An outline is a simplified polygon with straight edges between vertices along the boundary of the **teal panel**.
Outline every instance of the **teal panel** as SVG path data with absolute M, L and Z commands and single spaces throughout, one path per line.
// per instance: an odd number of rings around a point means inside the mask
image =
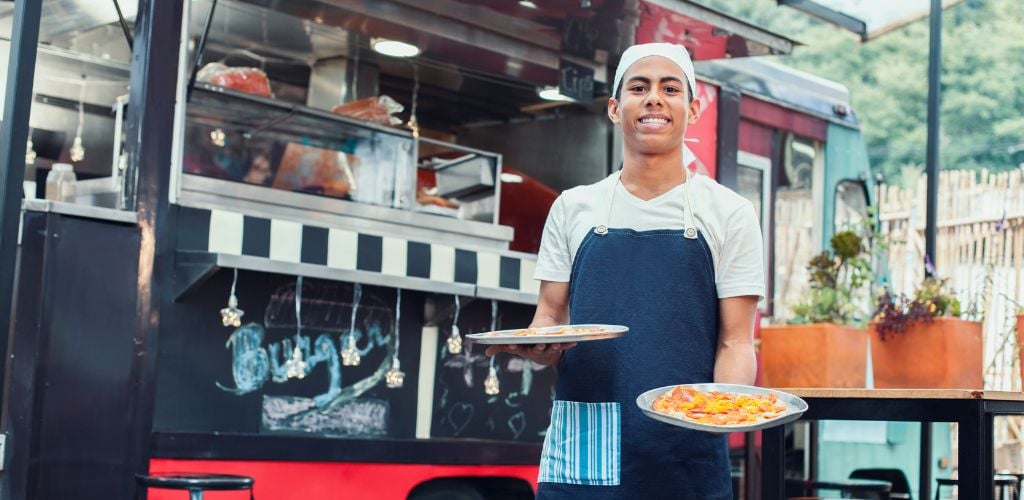
M 912 490 L 912 498 L 920 498 L 918 490 L 920 456 L 920 424 L 911 422 L 887 422 L 884 428 L 885 436 L 850 435 L 837 439 L 833 431 L 831 440 L 819 439 L 819 453 L 818 476 L 821 481 L 846 479 L 854 470 L 864 468 L 890 468 L 901 469 L 906 475 Z M 951 477 L 952 469 L 938 467 L 941 458 L 947 458 L 943 463 L 952 464 L 952 455 L 950 435 L 950 425 L 946 423 L 935 423 L 932 432 L 932 478 Z M 829 432 L 826 428 L 831 422 L 825 421 L 821 423 L 819 435 L 823 437 Z M 872 443 L 863 441 L 878 441 L 880 436 L 885 443 Z M 932 488 L 933 496 L 935 487 L 933 481 Z
M 840 125 L 829 123 L 827 131 L 827 138 L 825 146 L 824 213 L 824 222 L 822 247 L 827 249 L 828 243 L 835 231 L 834 222 L 835 194 L 838 183 L 844 180 L 863 180 L 868 187 L 869 204 L 873 204 L 874 182 L 870 173 L 870 167 L 865 143 L 860 131 Z

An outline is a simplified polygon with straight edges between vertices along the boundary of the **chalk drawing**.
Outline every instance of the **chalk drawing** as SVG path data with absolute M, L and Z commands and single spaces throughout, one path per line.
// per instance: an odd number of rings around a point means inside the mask
M 461 369 L 464 383 L 467 388 L 472 388 L 474 385 L 474 367 L 485 367 L 489 366 L 490 358 L 482 354 L 474 354 L 472 351 L 473 344 L 467 344 L 460 354 L 450 354 L 445 346 L 441 347 L 440 355 L 444 359 L 443 366 L 447 368 Z
M 549 368 L 549 366 L 535 364 L 530 360 L 519 357 L 511 357 L 506 366 L 506 370 L 513 373 L 517 372 L 521 372 L 521 387 L 519 392 L 525 396 L 529 395 L 533 379 L 533 372 L 538 372 Z
M 328 384 L 324 392 L 312 398 L 264 396 L 264 421 L 268 429 L 315 430 L 341 435 L 375 435 L 380 429 L 369 424 L 361 423 L 362 419 L 379 419 L 383 414 L 386 427 L 387 408 L 368 399 L 357 399 L 372 388 L 382 383 L 394 352 L 395 328 L 393 309 L 379 297 L 369 294 L 362 298 L 357 314 L 352 314 L 352 284 L 332 282 L 321 283 L 305 279 L 299 299 L 302 307 L 295 308 L 296 283 L 285 284 L 272 294 L 264 314 L 264 327 L 255 323 L 244 325 L 233 332 L 226 345 L 232 354 L 232 373 L 236 387 L 232 388 L 216 383 L 219 388 L 237 395 L 246 394 L 260 389 L 268 380 L 278 384 L 285 384 L 289 381 L 287 363 L 297 346 L 306 364 L 300 371 L 299 378 L 303 378 L 323 363 L 328 373 Z M 368 376 L 345 385 L 337 342 L 349 334 L 363 357 L 380 350 L 381 364 Z M 277 341 L 263 346 L 269 330 L 295 332 Z M 317 335 L 314 341 L 302 331 Z M 365 368 L 360 368 L 357 373 L 365 373 Z M 301 311 L 301 323 L 296 315 Z
M 525 414 L 522 410 L 509 417 L 507 424 L 508 428 L 512 431 L 514 439 L 518 439 L 525 430 L 526 424 Z
M 261 346 L 265 333 L 263 327 L 256 323 L 249 323 L 238 328 L 233 332 L 226 343 L 226 348 L 231 348 L 233 358 L 232 373 L 236 388 L 230 388 L 216 382 L 217 386 L 226 391 L 239 395 L 250 393 L 260 388 L 267 380 L 270 369 L 267 351 Z
M 447 420 L 453 431 L 453 435 L 457 437 L 471 422 L 475 412 L 475 408 L 472 404 L 460 402 L 452 406 L 447 415 Z
M 263 431 L 299 431 L 339 437 L 380 437 L 388 434 L 390 406 L 386 400 L 367 398 L 349 401 L 335 405 L 327 409 L 319 408 L 313 399 L 287 396 L 264 396 L 263 404 L 262 427 Z

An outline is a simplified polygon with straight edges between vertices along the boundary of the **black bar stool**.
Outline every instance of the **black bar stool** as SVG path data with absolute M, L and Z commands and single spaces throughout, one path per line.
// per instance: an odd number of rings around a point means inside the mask
M 254 500 L 252 488 L 255 480 L 250 477 L 233 475 L 198 473 L 160 473 L 151 475 L 136 475 L 136 479 L 139 484 L 147 488 L 154 488 L 188 490 L 191 500 L 203 500 L 203 491 L 214 490 L 250 490 L 250 500 Z
M 1017 477 L 1013 475 L 995 474 L 993 481 L 998 494 L 996 498 L 1000 500 L 1018 500 L 1018 487 L 1019 481 Z M 936 491 L 935 500 L 941 499 L 941 491 L 944 486 L 953 487 L 958 485 L 958 479 L 938 478 Z
M 852 498 L 874 500 L 888 500 L 892 487 L 892 482 L 883 480 L 865 479 L 854 478 L 834 481 L 805 481 L 803 485 L 805 490 L 821 492 L 817 490 L 838 490 L 843 498 Z

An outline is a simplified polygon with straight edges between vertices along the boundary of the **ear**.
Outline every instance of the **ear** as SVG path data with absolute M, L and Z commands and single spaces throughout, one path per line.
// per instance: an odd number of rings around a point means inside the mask
M 609 97 L 607 111 L 608 117 L 613 124 L 619 124 L 621 120 L 619 114 L 619 104 L 614 97 Z
M 700 116 L 702 111 L 701 106 L 701 101 L 698 99 L 694 99 L 689 103 L 688 124 L 692 125 L 696 123 Z

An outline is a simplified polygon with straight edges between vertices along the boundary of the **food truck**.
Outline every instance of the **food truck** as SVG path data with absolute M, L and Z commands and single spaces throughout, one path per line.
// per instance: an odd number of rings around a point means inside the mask
M 8 458 L 1 485 L 8 498 L 127 498 L 141 493 L 134 474 L 186 471 L 252 476 L 259 498 L 532 498 L 557 370 L 505 355 L 488 359 L 464 334 L 528 325 L 539 288 L 531 275 L 547 209 L 561 190 L 598 180 L 620 167 L 620 140 L 603 111 L 618 55 L 633 42 L 666 41 L 684 44 L 695 58 L 703 118 L 691 128 L 694 171 L 713 177 L 750 199 L 762 219 L 770 284 L 762 315 L 782 317 L 797 294 L 804 262 L 869 203 L 868 159 L 844 87 L 761 58 L 790 52 L 796 42 L 703 6 L 671 0 L 610 1 L 306 0 L 141 0 L 136 4 L 45 0 L 39 31 L 12 328 L 6 338 L 3 421 Z M 733 436 L 736 496 L 754 499 L 756 439 Z M 47 178 L 68 162 L 77 176 L 71 196 L 58 197 L 47 190 Z M 13 20 L 13 5 L 0 3 L 0 20 Z M 175 492 L 151 489 L 149 498 L 176 498 Z

